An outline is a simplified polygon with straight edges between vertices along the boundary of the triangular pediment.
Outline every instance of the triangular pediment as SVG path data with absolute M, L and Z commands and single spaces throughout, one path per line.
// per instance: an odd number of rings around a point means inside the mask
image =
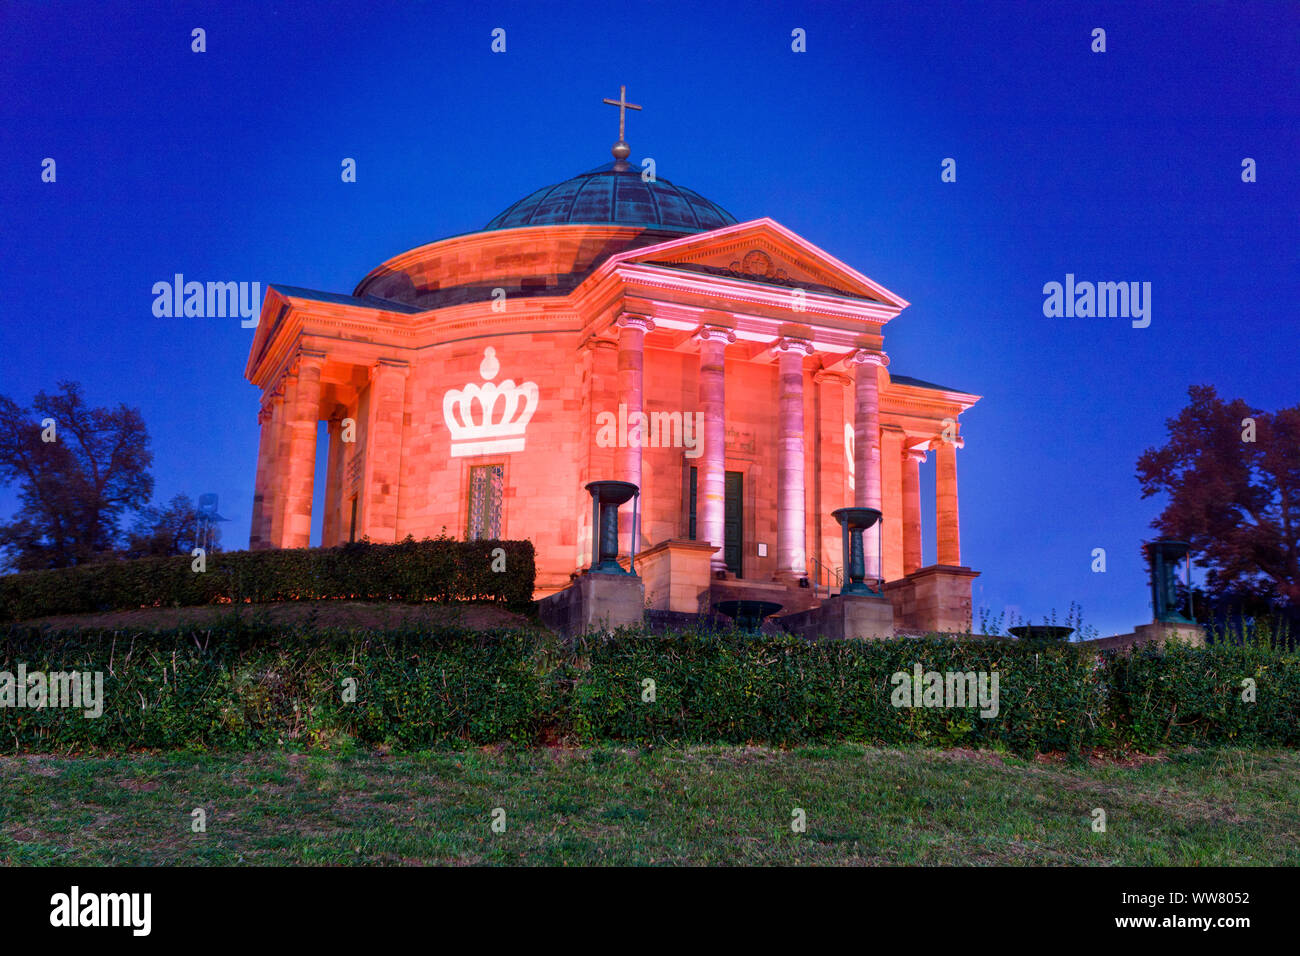
M 672 268 L 770 285 L 788 287 L 876 301 L 901 309 L 909 305 L 906 301 L 771 219 L 760 219 L 630 251 L 614 257 L 614 261 Z

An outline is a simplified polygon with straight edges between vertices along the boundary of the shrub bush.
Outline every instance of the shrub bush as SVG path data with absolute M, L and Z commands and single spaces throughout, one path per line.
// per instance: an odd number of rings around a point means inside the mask
M 93 720 L 83 717 L 83 708 L 55 709 L 0 708 L 0 750 L 47 752 L 148 748 L 241 750 L 296 743 L 322 745 L 348 737 L 363 743 L 415 748 L 454 743 L 530 742 L 537 735 L 536 717 L 544 708 L 532 662 L 533 636 L 509 632 L 482 634 L 450 629 L 430 632 L 392 631 L 380 635 L 245 623 L 233 618 L 213 628 L 191 628 L 132 635 L 105 630 L 52 634 L 33 628 L 12 627 L 0 642 L 0 671 L 16 674 L 20 661 L 28 672 L 103 672 L 103 714 Z M 344 701 L 346 680 L 355 680 L 355 701 Z
M 581 737 L 594 740 L 799 743 L 848 740 L 880 744 L 1001 745 L 1020 751 L 1071 750 L 1109 744 L 1104 677 L 1093 665 L 1095 659 L 1070 644 L 1036 649 L 999 641 L 957 641 L 946 638 L 808 643 L 795 638 L 760 638 L 735 632 L 718 636 L 695 634 L 652 636 L 623 633 L 591 647 L 587 672 L 575 688 L 571 723 Z M 979 717 L 979 708 L 895 707 L 891 702 L 895 673 L 905 673 L 909 682 L 918 663 L 923 671 L 998 672 L 998 713 L 987 719 Z M 655 681 L 656 704 L 641 702 L 641 683 L 646 677 Z
M 1263 646 L 1220 644 L 1201 649 L 1176 644 L 1166 649 L 1148 646 L 1135 648 L 1131 653 L 1110 656 L 1107 665 L 1115 721 L 1126 730 L 1127 738 L 1136 749 L 1149 750 L 1172 745 L 1230 743 L 1300 745 L 1300 655 Z
M 410 538 L 394 545 L 356 542 L 333 548 L 217 552 L 206 557 L 206 571 L 193 572 L 190 556 L 113 561 L 64 569 L 26 572 L 0 577 L 0 621 L 24 620 L 58 614 L 73 614 L 154 606 L 188 606 L 209 604 L 352 598 L 356 599 L 418 601 L 500 601 L 517 608 L 530 604 L 535 580 L 534 550 L 530 541 L 456 541 L 446 538 L 417 541 Z M 505 572 L 493 571 L 493 553 L 498 548 L 505 550 Z
M 102 630 L 57 633 L 18 624 L 0 632 L 0 672 L 104 672 L 104 716 L 85 720 L 78 709 L 0 709 L 0 749 L 7 752 L 194 748 L 243 749 L 290 744 L 329 746 L 348 739 L 406 749 L 504 742 L 523 744 L 567 738 L 576 742 L 793 744 L 853 741 L 876 744 L 988 747 L 1023 753 L 1227 744 L 1300 746 L 1300 655 L 1264 646 L 1148 647 L 1100 655 L 1080 645 L 1025 646 L 1010 642 L 937 638 L 813 643 L 732 632 L 653 634 L 631 631 L 565 643 L 546 632 L 468 632 L 460 628 L 366 632 L 259 623 L 238 612 L 214 627 L 184 627 L 148 635 Z M 917 664 L 924 671 L 998 674 L 998 713 L 985 719 L 976 707 L 895 707 L 892 698 L 900 671 L 909 682 Z M 344 683 L 355 679 L 356 701 L 344 701 Z M 654 681 L 654 702 L 643 701 L 646 679 Z

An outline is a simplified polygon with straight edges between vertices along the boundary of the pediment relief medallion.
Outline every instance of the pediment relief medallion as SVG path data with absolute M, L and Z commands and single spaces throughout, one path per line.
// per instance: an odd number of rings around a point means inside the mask
M 811 264 L 785 256 L 767 243 L 750 242 L 715 248 L 678 260 L 742 279 L 791 286 L 807 284 L 836 288 L 840 285 L 837 277 Z

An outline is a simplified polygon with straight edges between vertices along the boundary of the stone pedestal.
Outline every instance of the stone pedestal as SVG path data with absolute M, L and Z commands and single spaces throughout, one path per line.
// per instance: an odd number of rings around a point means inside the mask
M 637 554 L 635 570 L 644 582 L 647 608 L 694 614 L 707 611 L 711 578 L 710 568 L 712 555 L 717 549 L 712 543 L 683 539 L 669 539 Z
M 1170 637 L 1176 638 L 1183 643 L 1198 647 L 1205 645 L 1205 632 L 1201 626 L 1193 623 L 1157 622 L 1137 626 L 1133 632 L 1081 642 L 1089 648 L 1098 651 L 1122 651 L 1138 645 L 1147 644 L 1163 645 Z
M 893 606 L 896 625 L 900 630 L 917 633 L 939 633 L 962 634 L 970 632 L 972 623 L 972 580 L 980 573 L 964 567 L 933 565 L 919 570 L 898 581 L 885 584 L 885 591 Z
M 1156 622 L 1137 626 L 1134 631 L 1134 644 L 1154 643 L 1163 645 L 1169 638 L 1175 638 L 1185 644 L 1196 646 L 1205 646 L 1205 632 L 1201 626 L 1193 623 L 1169 622 Z
M 894 636 L 894 612 L 891 602 L 886 598 L 873 595 L 839 594 L 825 601 L 818 607 L 780 617 L 777 622 L 791 634 L 809 640 L 883 639 Z
M 539 602 L 539 614 L 543 623 L 567 636 L 571 636 L 600 631 L 610 631 L 623 626 L 642 625 L 645 607 L 645 589 L 641 578 L 633 575 L 600 573 L 583 573 L 575 583 Z

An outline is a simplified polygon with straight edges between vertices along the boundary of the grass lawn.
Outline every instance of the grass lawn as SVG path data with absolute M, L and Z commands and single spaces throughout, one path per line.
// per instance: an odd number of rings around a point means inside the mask
M 880 749 L 846 745 L 784 751 L 752 747 L 496 751 L 491 749 L 400 755 L 273 752 L 235 755 L 165 754 L 106 758 L 33 756 L 0 758 L 0 864 L 206 864 L 872 864 L 1299 865 L 1300 855 L 1300 754 L 1290 751 L 1226 750 L 1176 753 L 1135 763 L 1030 761 L 989 752 Z M 207 832 L 191 833 L 191 810 L 206 808 Z M 1091 811 L 1098 806 L 1107 812 L 1107 832 L 1093 833 Z M 791 832 L 795 807 L 806 811 L 806 833 Z M 505 833 L 491 831 L 491 813 L 505 809 Z

